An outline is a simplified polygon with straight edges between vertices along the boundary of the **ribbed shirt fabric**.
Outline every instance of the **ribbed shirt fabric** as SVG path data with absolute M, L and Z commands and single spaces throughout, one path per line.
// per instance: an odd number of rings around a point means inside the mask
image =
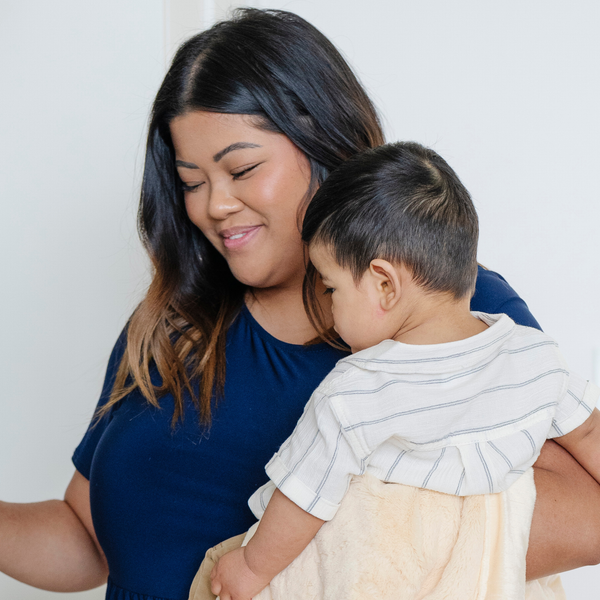
M 312 395 L 295 430 L 265 467 L 270 481 L 251 496 L 249 506 L 259 519 L 276 487 L 307 512 L 327 521 L 333 518 L 353 476 L 368 472 L 386 482 L 400 483 L 457 495 L 493 493 L 504 491 L 535 462 L 546 439 L 566 434 L 588 418 L 599 397 L 600 389 L 569 371 L 554 339 L 535 329 L 517 325 L 507 316 L 472 313 L 490 326 L 482 333 L 460 341 L 434 345 L 407 345 L 390 339 L 341 360 Z

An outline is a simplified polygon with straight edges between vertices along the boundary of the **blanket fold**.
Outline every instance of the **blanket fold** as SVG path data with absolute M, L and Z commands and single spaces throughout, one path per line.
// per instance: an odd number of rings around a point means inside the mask
M 354 478 L 339 510 L 332 521 L 325 524 L 301 555 L 257 596 L 256 600 L 566 600 L 558 575 L 525 584 L 525 559 L 535 498 L 533 470 L 529 469 L 507 491 L 498 494 L 460 497 L 398 484 L 386 484 L 368 474 Z M 256 529 L 256 525 L 246 534 L 245 545 Z

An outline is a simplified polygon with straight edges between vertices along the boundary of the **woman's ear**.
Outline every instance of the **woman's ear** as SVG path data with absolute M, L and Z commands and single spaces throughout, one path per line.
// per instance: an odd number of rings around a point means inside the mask
M 372 280 L 376 287 L 376 292 L 379 297 L 380 306 L 383 310 L 387 311 L 393 308 L 400 299 L 403 289 L 403 285 L 402 276 L 399 269 L 386 260 L 380 259 L 375 259 L 371 261 L 369 269 Z

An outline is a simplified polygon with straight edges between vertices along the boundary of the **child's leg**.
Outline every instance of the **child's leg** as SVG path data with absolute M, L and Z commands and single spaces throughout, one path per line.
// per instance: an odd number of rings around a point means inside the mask
M 210 574 L 215 564 L 221 556 L 241 546 L 246 534 L 239 535 L 228 539 L 207 551 L 204 559 L 193 581 L 190 589 L 189 600 L 215 600 L 216 596 L 211 591 L 211 585 Z

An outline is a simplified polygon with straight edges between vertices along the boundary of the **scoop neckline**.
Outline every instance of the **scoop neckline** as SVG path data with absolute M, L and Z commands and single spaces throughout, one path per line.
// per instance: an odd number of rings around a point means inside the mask
M 253 316 L 245 303 L 242 305 L 241 314 L 243 315 L 250 326 L 257 334 L 260 337 L 268 343 L 279 347 L 287 351 L 300 352 L 321 352 L 329 349 L 334 350 L 336 349 L 325 342 L 320 342 L 312 345 L 294 344 L 283 341 L 275 337 L 264 329 Z

